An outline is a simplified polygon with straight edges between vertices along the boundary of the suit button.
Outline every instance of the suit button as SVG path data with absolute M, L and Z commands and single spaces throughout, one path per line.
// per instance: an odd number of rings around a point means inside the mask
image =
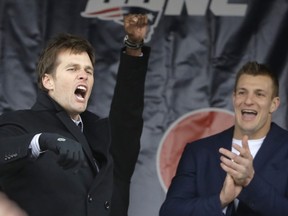
M 89 193 L 88 196 L 88 202 L 90 202 L 90 204 L 93 200 L 93 199 Z
M 110 204 L 107 200 L 104 204 L 105 209 L 108 210 L 109 210 L 110 206 Z

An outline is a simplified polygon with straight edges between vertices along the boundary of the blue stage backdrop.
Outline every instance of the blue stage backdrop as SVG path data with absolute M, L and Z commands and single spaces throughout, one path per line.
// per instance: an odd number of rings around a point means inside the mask
M 122 22 L 123 14 L 132 13 L 148 13 L 150 29 L 145 42 L 152 47 L 149 69 L 146 81 L 144 119 L 144 128 L 141 140 L 141 150 L 132 180 L 129 216 L 157 216 L 184 146 L 188 142 L 219 131 L 233 124 L 233 112 L 231 97 L 235 74 L 244 63 L 255 60 L 268 65 L 279 74 L 281 87 L 280 91 L 281 105 L 274 117 L 274 121 L 286 128 L 288 127 L 288 109 L 287 105 L 288 85 L 288 41 L 288 7 L 287 0 L 121 0 L 0 0 L 0 114 L 12 110 L 28 108 L 33 104 L 37 91 L 36 84 L 35 67 L 40 51 L 50 37 L 60 32 L 67 32 L 84 36 L 95 46 L 97 57 L 95 72 L 95 86 L 89 108 L 93 112 L 101 116 L 107 116 L 115 83 L 115 78 L 119 61 L 119 54 L 124 36 Z

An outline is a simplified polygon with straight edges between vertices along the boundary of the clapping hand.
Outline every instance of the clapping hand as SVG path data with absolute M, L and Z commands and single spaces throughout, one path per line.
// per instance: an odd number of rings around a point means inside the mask
M 238 145 L 234 144 L 233 143 L 233 147 L 239 152 L 239 155 L 236 154 L 226 149 L 222 148 L 218 151 L 224 156 L 221 156 L 221 166 L 223 170 L 227 173 L 231 175 L 237 185 L 240 185 L 244 187 L 248 185 L 253 178 L 255 173 L 253 165 L 253 157 L 251 154 L 248 143 L 248 137 L 249 136 L 245 135 L 242 140 L 242 147 Z

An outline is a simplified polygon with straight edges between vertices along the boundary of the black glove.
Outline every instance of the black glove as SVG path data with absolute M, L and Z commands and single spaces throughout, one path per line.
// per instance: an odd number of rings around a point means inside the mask
M 42 151 L 49 150 L 54 152 L 59 155 L 59 157 L 58 164 L 65 169 L 71 168 L 77 166 L 81 166 L 86 163 L 85 162 L 85 158 L 83 150 L 81 144 L 71 139 L 67 138 L 55 133 L 42 133 L 39 138 L 39 146 L 41 150 Z

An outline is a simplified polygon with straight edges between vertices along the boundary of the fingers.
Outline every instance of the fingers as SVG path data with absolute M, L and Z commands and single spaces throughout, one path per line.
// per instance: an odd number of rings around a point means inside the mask
M 220 158 L 221 162 L 220 165 L 225 172 L 229 174 L 235 178 L 240 178 L 242 177 L 242 173 L 245 172 L 245 167 L 242 166 L 242 160 L 240 156 L 235 155 L 234 159 L 226 158 L 228 157 L 222 156 Z
M 219 152 L 223 155 L 221 156 L 220 157 L 221 162 L 220 165 L 221 167 L 224 171 L 232 176 L 236 184 L 244 186 L 248 185 L 252 179 L 254 175 L 253 161 L 253 157 L 251 154 L 248 143 L 248 137 L 244 136 L 242 140 L 242 147 L 236 144 L 232 145 L 234 149 L 236 149 L 239 153 L 240 154 L 236 154 L 231 151 L 228 150 L 220 147 Z
M 248 136 L 246 135 L 244 135 L 242 139 L 242 147 L 250 152 L 249 146 L 248 143 Z
M 228 167 L 230 171 L 233 170 L 235 170 L 239 172 L 243 171 L 244 167 L 247 167 L 250 162 L 250 156 L 248 157 L 249 159 L 246 158 L 242 155 L 248 155 L 246 152 L 241 150 L 242 149 L 239 145 L 233 144 L 233 147 L 241 153 L 238 155 L 234 153 L 233 152 L 223 148 L 220 148 L 219 151 L 222 155 L 220 158 L 221 161 L 225 167 Z
M 64 169 L 68 169 L 75 168 L 75 173 L 77 173 L 80 168 L 83 164 L 85 160 L 84 152 L 83 152 L 81 144 L 73 142 L 72 142 L 65 146 L 61 146 L 61 148 L 59 148 L 59 155 L 58 164 Z
M 220 153 L 231 160 L 234 160 L 237 155 L 238 154 L 233 153 L 233 152 L 228 150 L 224 148 L 220 148 L 219 151 Z
M 220 199 L 222 208 L 226 207 L 230 202 L 231 202 L 238 196 L 242 189 L 242 186 L 239 186 L 235 184 L 234 180 L 231 175 L 227 174 L 220 193 Z
M 251 160 L 253 160 L 253 157 L 250 151 L 250 149 L 248 143 L 248 136 L 246 135 L 244 135 L 242 139 L 242 147 L 238 145 L 234 144 L 232 144 L 233 148 L 234 148 L 240 153 L 238 154 L 244 158 Z
M 124 26 L 125 32 L 128 36 L 130 41 L 138 43 L 144 40 L 145 37 L 148 29 L 148 19 L 147 15 L 143 14 L 129 14 L 124 17 Z
M 240 155 L 241 155 L 246 158 L 250 159 L 254 157 L 251 154 L 251 153 L 248 143 L 248 136 L 246 135 L 244 135 L 242 139 L 242 149 L 240 149 Z
M 58 163 L 63 169 L 68 169 L 72 168 L 77 167 L 77 166 L 80 162 L 79 159 L 77 152 L 72 152 L 68 150 L 66 152 L 62 152 L 59 156 Z
M 124 24 L 127 25 L 133 25 L 139 27 L 143 27 L 147 25 L 148 23 L 148 18 L 146 14 L 130 14 L 125 16 L 124 17 Z

